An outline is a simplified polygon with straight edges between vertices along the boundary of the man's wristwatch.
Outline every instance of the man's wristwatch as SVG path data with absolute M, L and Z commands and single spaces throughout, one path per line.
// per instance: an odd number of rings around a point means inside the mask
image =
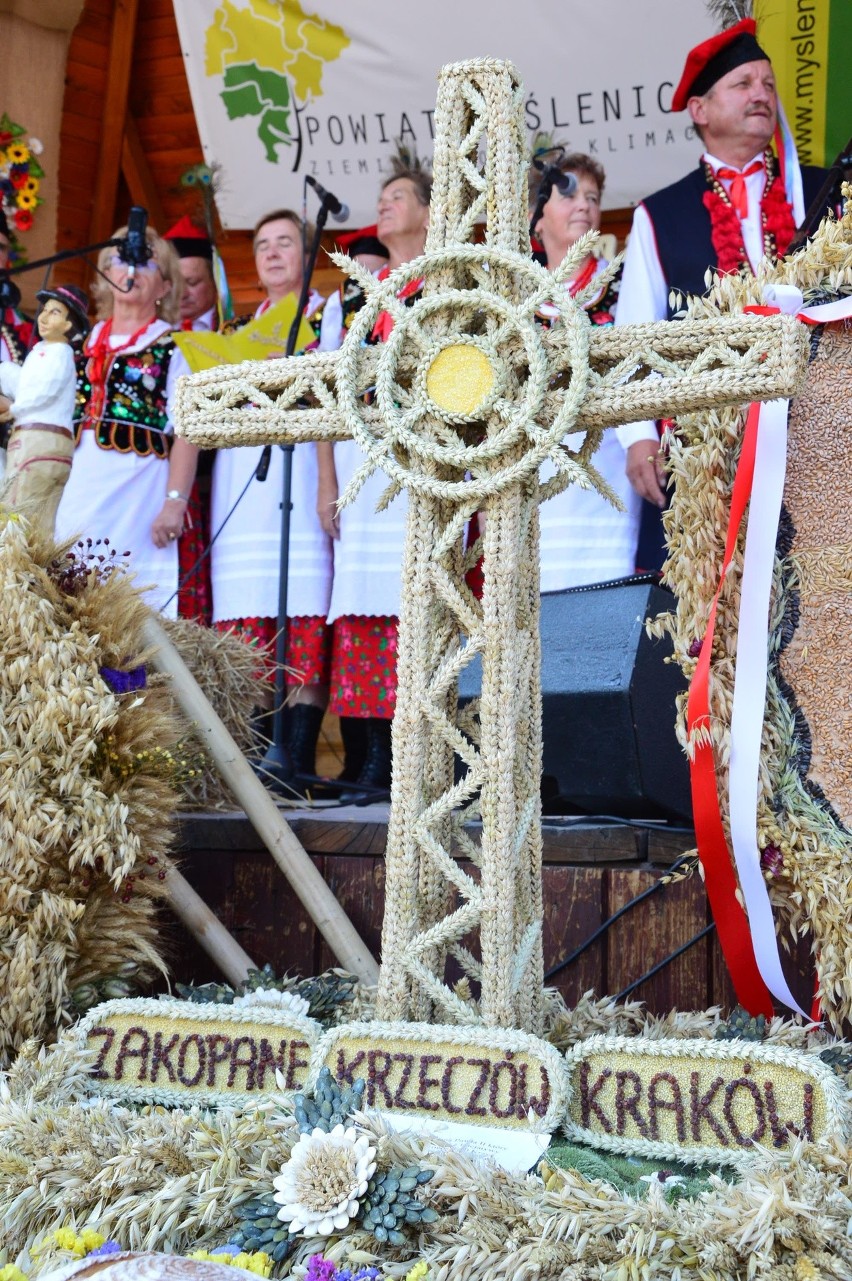
M 189 502 L 189 496 L 176 489 L 172 489 L 167 491 L 165 496 L 167 500 L 180 500 L 184 502 Z

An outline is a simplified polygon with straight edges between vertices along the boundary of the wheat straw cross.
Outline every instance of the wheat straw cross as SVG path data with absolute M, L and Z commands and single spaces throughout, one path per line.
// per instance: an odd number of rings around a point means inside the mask
M 586 237 L 554 273 L 530 259 L 523 88 L 511 64 L 485 59 L 444 67 L 439 80 L 430 229 L 424 254 L 380 282 L 347 261 L 368 295 L 339 352 L 213 370 L 182 380 L 176 417 L 179 431 L 201 446 L 255 445 L 270 442 L 357 439 L 366 458 L 356 484 L 377 466 L 410 495 L 399 634 L 397 707 L 393 725 L 393 777 L 386 863 L 386 900 L 377 1014 L 380 1019 L 474 1023 L 540 1032 L 542 1007 L 540 776 L 541 750 L 538 505 L 569 482 L 604 488 L 590 461 L 604 429 L 620 423 L 793 394 L 805 371 L 806 337 L 795 320 L 754 316 L 597 329 L 562 284 L 591 248 Z M 463 525 L 476 510 L 485 512 L 483 597 L 478 602 L 464 583 Z M 482 663 L 482 698 L 458 720 L 458 674 L 479 655 Z M 383 310 L 395 322 L 387 343 L 364 345 Z M 412 306 L 397 298 L 406 283 L 422 277 L 424 289 Z M 546 302 L 559 309 L 561 319 L 546 331 L 535 316 Z M 550 458 L 558 474 L 545 488 L 539 484 L 539 466 Z M 469 982 L 460 985 L 447 978 L 451 956 Z M 586 431 L 578 450 L 562 446 L 567 432 Z M 454 756 L 467 766 L 461 781 L 454 781 Z M 470 821 L 481 818 L 481 839 L 471 835 Z

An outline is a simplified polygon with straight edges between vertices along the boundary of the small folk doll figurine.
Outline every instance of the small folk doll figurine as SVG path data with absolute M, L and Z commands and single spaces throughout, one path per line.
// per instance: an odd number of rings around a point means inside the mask
M 7 362 L 0 365 L 0 421 L 12 419 L 13 427 L 7 444 L 7 465 L 0 500 L 25 514 L 52 535 L 57 508 L 69 474 L 76 443 L 72 426 L 76 389 L 76 375 L 73 344 L 80 342 L 88 331 L 88 299 L 84 292 L 72 285 L 58 285 L 36 293 L 41 306 L 36 322 L 40 338 L 21 367 Z

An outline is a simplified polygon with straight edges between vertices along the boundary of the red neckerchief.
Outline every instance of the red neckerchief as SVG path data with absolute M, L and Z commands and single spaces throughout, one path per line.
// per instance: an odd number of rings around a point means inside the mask
M 87 369 L 91 391 L 84 419 L 84 426 L 98 422 L 103 414 L 106 396 L 106 382 L 115 356 L 134 347 L 143 334 L 156 318 L 152 316 L 124 342 L 118 346 L 112 348 L 110 341 L 112 330 L 112 316 L 105 322 L 96 339 L 88 339 L 84 347 L 84 352 L 88 358 Z
M 375 343 L 387 341 L 394 324 L 392 316 L 388 312 L 382 311 L 378 316 L 370 337 L 370 341 Z M 397 292 L 397 298 L 403 301 L 419 291 L 423 285 L 423 277 L 409 282 Z M 376 278 L 379 282 L 387 279 L 390 273 L 389 265 L 381 269 Z
M 764 163 L 762 159 L 754 161 L 742 171 L 726 166 L 720 167 L 716 172 L 717 178 L 721 181 L 729 180 L 731 185 L 728 191 L 729 199 L 740 220 L 748 217 L 748 192 L 745 180 L 748 176 L 761 172 L 764 168 Z
M 710 166 L 704 161 L 704 167 L 708 188 L 702 198 L 711 220 L 711 239 L 717 262 L 717 270 L 721 273 L 746 271 L 752 275 L 752 268 L 745 248 L 741 222 L 732 203 L 721 182 Z M 783 186 L 778 180 L 774 159 L 771 153 L 766 153 L 767 182 L 761 202 L 764 248 L 765 255 L 774 259 L 785 254 L 795 234 L 795 223 Z

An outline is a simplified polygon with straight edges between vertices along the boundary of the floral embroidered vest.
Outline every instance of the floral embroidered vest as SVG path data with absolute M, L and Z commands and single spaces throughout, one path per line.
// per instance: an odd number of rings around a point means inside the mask
M 75 430 L 78 443 L 84 427 L 92 427 L 98 448 L 125 453 L 132 452 L 143 457 L 152 455 L 167 458 L 171 440 L 168 428 L 166 387 L 170 361 L 176 349 L 172 336 L 166 333 L 149 346 L 136 352 L 119 353 L 109 362 L 104 403 L 97 417 L 92 416 L 92 387 L 85 353 L 77 357 L 77 389 L 75 413 Z

